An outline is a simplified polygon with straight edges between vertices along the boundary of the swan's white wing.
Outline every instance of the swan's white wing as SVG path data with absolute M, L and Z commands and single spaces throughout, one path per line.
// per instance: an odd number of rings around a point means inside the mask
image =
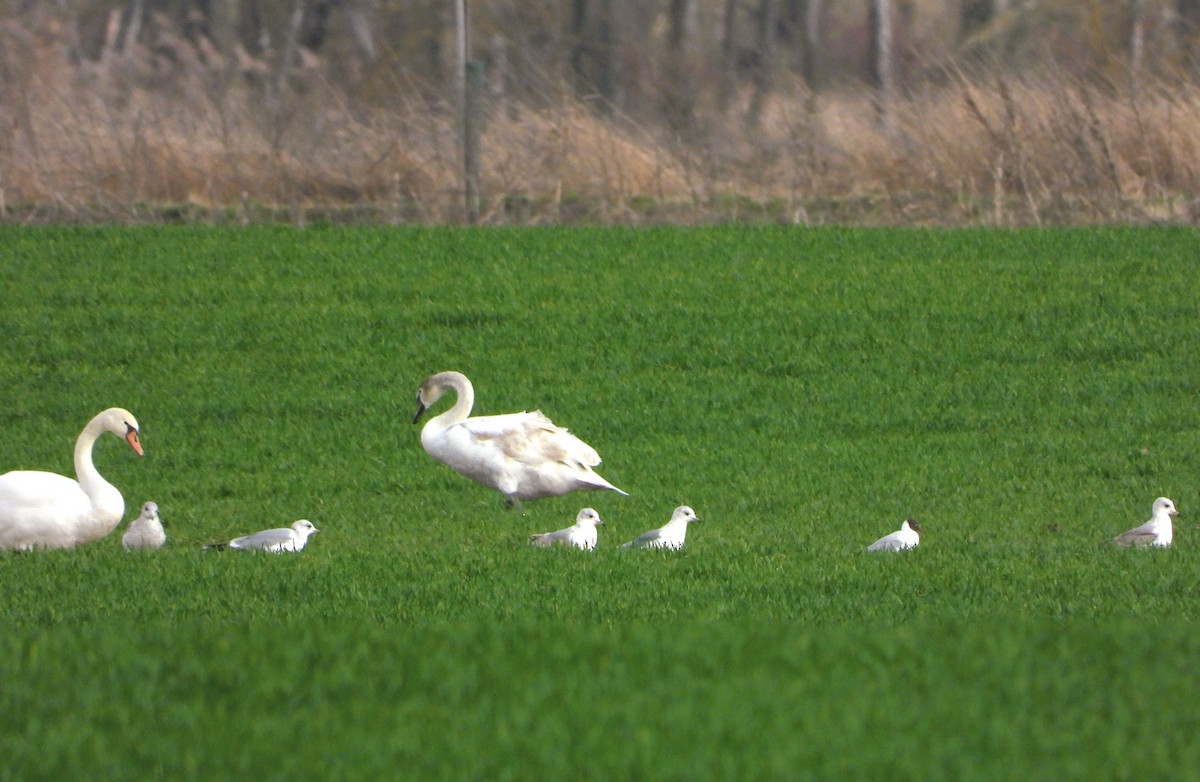
M 85 512 L 90 509 L 90 502 L 77 481 L 62 475 L 41 471 L 13 471 L 0 476 L 0 508 L 13 512 L 27 510 L 58 508 L 68 508 Z
M 265 549 L 291 545 L 295 537 L 294 531 L 289 528 L 277 528 L 263 531 L 252 535 L 239 537 L 230 541 L 230 547 L 237 549 Z
M 521 450 L 514 458 L 533 463 L 544 461 L 554 461 L 563 463 L 575 468 L 594 468 L 601 464 L 600 456 L 593 448 L 563 428 L 556 427 L 551 430 L 540 430 L 534 434 L 528 447 Z
M 460 427 L 464 428 L 477 438 L 484 439 L 504 438 L 516 434 L 529 432 L 549 424 L 553 426 L 546 417 L 536 410 L 534 413 L 524 412 L 496 415 L 471 417 L 449 427 Z
M 91 501 L 76 481 L 61 475 L 39 471 L 13 471 L 0 476 L 0 549 L 22 549 L 37 546 L 70 547 L 78 543 L 78 524 L 93 513 Z
M 535 465 L 550 462 L 562 462 L 573 466 L 594 467 L 600 464 L 600 457 L 595 450 L 565 429 L 557 426 L 540 411 L 470 418 L 456 425 L 466 428 L 477 441 L 490 440 L 508 457 L 522 463 Z

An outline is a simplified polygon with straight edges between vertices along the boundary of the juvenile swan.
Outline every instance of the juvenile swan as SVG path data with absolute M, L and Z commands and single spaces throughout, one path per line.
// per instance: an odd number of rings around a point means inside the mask
M 120 491 L 102 477 L 93 465 L 92 452 L 95 441 L 105 432 L 124 438 L 139 457 L 143 454 L 137 421 L 131 413 L 121 408 L 110 408 L 96 415 L 84 428 L 77 439 L 74 452 L 75 479 L 44 471 L 13 471 L 0 475 L 0 549 L 28 550 L 37 547 L 68 549 L 100 539 L 114 530 L 124 514 L 124 501 Z
M 900 529 L 881 538 L 870 545 L 866 550 L 870 552 L 885 551 L 900 551 L 916 547 L 920 541 L 921 526 L 913 519 L 909 518 L 903 522 Z
M 1122 547 L 1139 546 L 1170 547 L 1173 539 L 1173 527 L 1171 516 L 1179 514 L 1173 502 L 1165 497 L 1159 497 L 1152 505 L 1152 518 L 1147 522 L 1112 539 L 1116 545 Z
M 539 411 L 489 416 L 469 417 L 474 401 L 473 387 L 468 378 L 459 372 L 449 371 L 432 375 L 423 382 L 417 394 L 418 409 L 412 423 L 418 422 L 427 408 L 434 404 L 448 391 L 455 391 L 457 401 L 450 409 L 430 419 L 421 430 L 421 443 L 430 455 L 475 482 L 498 491 L 505 496 L 509 505 L 519 506 L 521 501 L 564 495 L 575 491 L 608 490 L 627 495 L 592 470 L 602 461 L 595 450 L 563 428 L 558 427 Z
M 592 508 L 583 508 L 577 515 L 576 522 L 573 526 L 550 533 L 534 534 L 530 536 L 530 541 L 534 546 L 549 547 L 556 544 L 575 547 L 584 550 L 590 551 L 595 548 L 598 538 L 598 532 L 597 527 L 604 524 L 597 511 Z
M 683 548 L 689 523 L 702 521 L 696 515 L 692 508 L 685 506 L 680 506 L 675 509 L 669 522 L 662 527 L 645 533 L 632 541 L 621 545 L 622 549 L 636 548 L 667 549 L 677 550 Z

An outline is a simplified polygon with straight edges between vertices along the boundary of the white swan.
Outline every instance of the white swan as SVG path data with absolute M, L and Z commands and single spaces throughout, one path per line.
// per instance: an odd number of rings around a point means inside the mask
M 1145 523 L 1114 538 L 1113 542 L 1118 546 L 1123 547 L 1137 546 L 1170 547 L 1173 540 L 1173 527 L 1171 516 L 1179 514 L 1172 500 L 1163 496 L 1156 499 L 1152 506 L 1152 518 Z
M 145 502 L 138 518 L 131 522 L 122 538 L 122 545 L 127 550 L 139 549 L 154 550 L 162 547 L 166 541 L 166 535 L 158 513 L 158 505 L 154 502 Z
M 77 480 L 53 473 L 38 471 L 13 471 L 0 475 L 0 549 L 27 550 L 36 547 L 65 549 L 97 540 L 112 532 L 120 522 L 124 512 L 124 501 L 120 492 L 100 475 L 92 462 L 93 444 L 105 431 L 125 439 L 139 456 L 143 454 L 137 421 L 131 413 L 121 408 L 110 408 L 98 414 L 84 427 L 75 444 L 74 463 Z
M 678 550 L 684 547 L 688 525 L 701 520 L 689 506 L 680 506 L 675 509 L 669 522 L 662 527 L 645 533 L 632 541 L 624 544 L 619 548 L 626 549 L 634 548 L 645 549 L 663 549 Z
M 475 482 L 498 491 L 506 497 L 509 505 L 520 505 L 521 501 L 564 495 L 575 491 L 608 490 L 627 495 L 592 470 L 602 461 L 595 450 L 563 428 L 558 427 L 539 411 L 489 416 L 469 417 L 474 401 L 473 386 L 464 374 L 448 371 L 432 375 L 423 382 L 417 394 L 418 409 L 412 423 L 417 424 L 425 411 L 451 389 L 456 393 L 456 401 L 452 408 L 430 419 L 421 430 L 421 443 L 429 454 Z
M 577 515 L 576 521 L 573 526 L 550 533 L 534 534 L 530 536 L 530 544 L 541 547 L 549 547 L 557 544 L 575 547 L 584 550 L 590 551 L 594 549 L 597 543 L 598 535 L 597 527 L 604 524 L 597 511 L 591 508 L 583 508 Z

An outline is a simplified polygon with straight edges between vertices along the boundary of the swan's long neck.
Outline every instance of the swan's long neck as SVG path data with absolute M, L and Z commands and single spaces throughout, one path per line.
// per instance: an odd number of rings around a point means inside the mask
M 74 453 L 74 463 L 77 480 L 94 505 L 101 503 L 101 496 L 110 492 L 116 492 L 115 488 L 100 475 L 94 465 L 92 455 L 94 443 L 105 430 L 103 424 L 97 419 L 93 419 L 83 430 L 77 440 Z M 120 512 L 123 514 L 123 506 Z
M 451 373 L 443 381 L 446 387 L 454 391 L 456 396 L 455 404 L 448 410 L 436 417 L 446 426 L 455 424 L 467 419 L 472 411 L 474 402 L 474 395 L 473 386 L 467 378 L 457 373 Z

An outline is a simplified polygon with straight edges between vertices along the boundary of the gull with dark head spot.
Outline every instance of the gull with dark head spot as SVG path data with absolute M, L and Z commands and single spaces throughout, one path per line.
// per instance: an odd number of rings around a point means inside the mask
M 227 543 L 212 544 L 204 548 L 220 550 L 227 548 L 239 550 L 260 551 L 273 553 L 298 552 L 305 547 L 308 537 L 320 531 L 308 520 L 302 519 L 294 522 L 290 527 L 265 530 L 254 534 L 235 538 Z
M 915 548 L 920 542 L 921 527 L 914 519 L 910 518 L 903 522 L 900 529 L 881 538 L 866 548 L 867 552 L 888 551 L 900 551 Z
M 674 550 L 683 549 L 688 525 L 701 520 L 689 506 L 680 506 L 675 509 L 669 522 L 662 527 L 645 533 L 632 541 L 622 545 L 622 549 L 636 548 L 643 549 L 669 549 Z
M 577 515 L 576 521 L 573 526 L 550 533 L 534 534 L 530 536 L 530 541 L 533 545 L 541 547 L 549 547 L 556 544 L 575 547 L 584 550 L 592 551 L 595 547 L 598 539 L 598 532 L 597 527 L 604 524 L 597 511 L 592 508 L 583 508 Z
M 1141 547 L 1170 547 L 1173 539 L 1173 527 L 1171 516 L 1179 514 L 1170 498 L 1160 497 L 1155 500 L 1152 506 L 1152 518 L 1145 523 L 1112 539 L 1113 543 L 1120 547 L 1128 547 L 1132 546 Z
M 166 541 L 166 535 L 159 516 L 157 503 L 151 501 L 143 504 L 140 516 L 131 523 L 122 537 L 122 544 L 126 550 L 137 549 L 154 550 L 163 546 Z

